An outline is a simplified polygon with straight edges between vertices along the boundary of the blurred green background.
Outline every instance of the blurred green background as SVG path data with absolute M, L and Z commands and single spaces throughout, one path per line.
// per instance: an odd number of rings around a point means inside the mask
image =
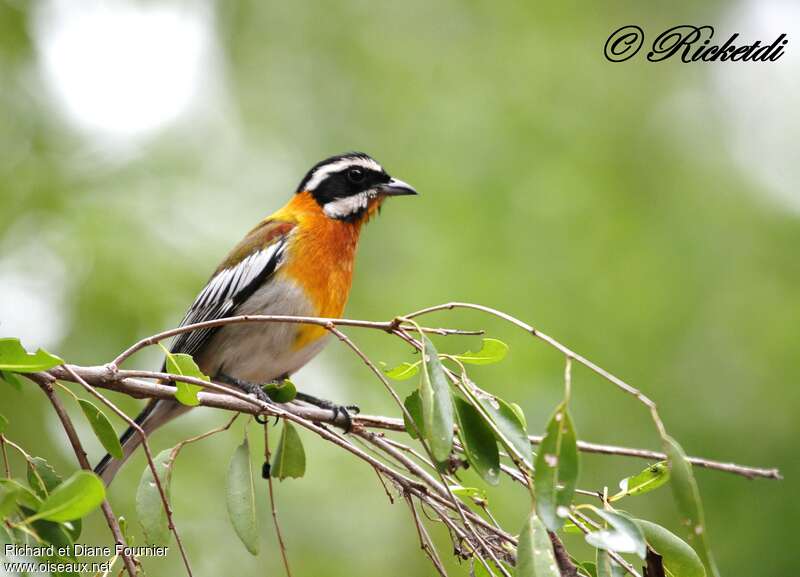
M 44 346 L 74 363 L 101 364 L 140 337 L 174 326 L 223 255 L 259 218 L 279 208 L 314 161 L 352 148 L 366 151 L 421 192 L 420 198 L 390 201 L 364 234 L 347 316 L 378 320 L 448 300 L 467 300 L 500 308 L 525 319 L 630 382 L 657 401 L 668 428 L 690 454 L 782 469 L 786 481 L 753 481 L 700 469 L 697 474 L 706 507 L 708 533 L 723 575 L 791 575 L 796 567 L 798 376 L 800 202 L 797 142 L 800 135 L 800 64 L 792 32 L 799 32 L 800 8 L 792 2 L 679 2 L 661 6 L 471 2 L 321 3 L 256 1 L 28 2 L 3 0 L 0 8 L 0 334 L 21 337 L 28 348 Z M 304 433 L 309 462 L 306 478 L 278 484 L 279 511 L 295 575 L 432 575 L 404 505 L 390 505 L 372 470 Z M 185 449 L 176 467 L 173 486 L 175 516 L 197 575 L 279 575 L 282 570 L 262 488 L 262 555 L 249 556 L 226 520 L 223 488 L 227 462 L 243 431 L 236 429 Z M 749 42 L 790 34 L 785 56 L 776 63 L 651 64 L 639 56 L 618 65 L 606 61 L 601 50 L 612 29 L 638 23 L 651 38 L 675 23 L 714 24 L 720 42 L 736 31 Z M 507 361 L 474 371 L 478 384 L 524 406 L 531 433 L 538 433 L 561 395 L 562 358 L 510 326 L 477 314 L 452 312 L 435 317 L 440 324 L 483 328 L 512 345 Z M 573 414 L 581 439 L 657 449 L 658 439 L 643 407 L 583 369 L 575 368 Z M 398 414 L 381 385 L 338 342 L 295 378 L 301 388 L 377 413 Z M 20 394 L 0 387 L 0 408 L 11 421 L 8 436 L 67 472 L 76 466 L 56 419 L 39 391 L 30 385 Z M 580 487 L 598 489 L 640 470 L 645 462 L 585 455 Z M 200 409 L 158 432 L 152 443 L 159 450 L 222 422 L 224 415 Z M 679 531 L 670 492 L 665 489 L 624 504 L 633 513 Z M 144 463 L 140 453 L 123 470 L 109 492 L 116 512 L 134 520 L 134 494 Z M 522 491 L 506 482 L 489 497 L 503 524 L 516 532 L 529 507 Z M 353 330 L 349 332 L 376 361 L 409 360 L 411 351 L 382 334 Z M 181 561 L 174 546 L 168 558 L 143 560 L 151 575 L 181 575 Z M 110 542 L 99 512 L 84 530 L 83 543 Z M 475 347 L 478 338 L 438 339 L 445 352 Z M 151 370 L 161 363 L 155 351 L 136 357 L 134 365 Z M 86 426 L 81 431 L 95 462 L 103 453 Z M 120 404 L 133 414 L 142 403 L 119 397 Z M 438 526 L 433 530 L 447 558 L 447 538 Z M 590 554 L 576 538 L 567 541 L 581 557 Z

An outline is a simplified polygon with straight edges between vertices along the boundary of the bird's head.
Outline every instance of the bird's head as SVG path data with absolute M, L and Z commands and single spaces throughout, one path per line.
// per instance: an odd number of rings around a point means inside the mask
M 350 152 L 325 159 L 315 165 L 306 175 L 300 183 L 297 190 L 297 194 L 310 194 L 317 202 L 326 216 L 332 219 L 350 222 L 362 222 L 367 219 L 379 209 L 383 201 L 389 196 L 416 195 L 416 190 L 407 183 L 391 177 L 378 162 L 366 154 L 358 152 Z

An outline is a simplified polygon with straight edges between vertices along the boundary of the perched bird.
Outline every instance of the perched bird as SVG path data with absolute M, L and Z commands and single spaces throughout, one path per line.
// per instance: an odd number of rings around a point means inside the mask
M 256 225 L 221 263 L 189 309 L 181 325 L 246 314 L 310 316 L 336 318 L 342 315 L 350 291 L 356 250 L 362 226 L 373 216 L 387 197 L 418 194 L 409 184 L 389 176 L 379 163 L 364 153 L 353 152 L 327 158 L 313 166 L 300 183 L 292 199 L 282 208 Z M 327 331 L 321 326 L 283 323 L 253 323 L 228 325 L 180 334 L 172 343 L 171 352 L 192 355 L 203 373 L 218 381 L 264 398 L 262 385 L 284 379 L 305 365 L 324 347 Z M 147 434 L 191 408 L 174 400 L 151 400 L 135 420 Z M 121 437 L 124 456 L 120 461 L 106 455 L 94 470 L 109 484 L 121 466 L 141 442 L 140 436 L 130 427 Z M 302 399 L 339 412 L 344 408 L 303 394 Z

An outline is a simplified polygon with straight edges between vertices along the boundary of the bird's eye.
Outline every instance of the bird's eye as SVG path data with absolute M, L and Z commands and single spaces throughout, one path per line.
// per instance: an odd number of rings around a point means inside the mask
M 350 182 L 355 183 L 359 183 L 363 181 L 365 176 L 364 170 L 360 168 L 350 168 L 347 172 L 347 177 Z

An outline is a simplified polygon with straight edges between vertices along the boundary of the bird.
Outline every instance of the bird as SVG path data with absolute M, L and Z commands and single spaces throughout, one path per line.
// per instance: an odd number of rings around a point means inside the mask
M 327 158 L 314 165 L 304 176 L 290 200 L 280 209 L 257 224 L 228 254 L 199 293 L 182 320 L 181 326 L 239 315 L 286 315 L 341 318 L 350 292 L 356 251 L 362 226 L 374 216 L 387 197 L 419 194 L 410 184 L 390 176 L 376 160 L 362 152 L 349 152 Z M 262 385 L 288 378 L 318 354 L 329 338 L 324 326 L 283 323 L 243 323 L 190 331 L 178 335 L 171 344 L 170 352 L 190 354 L 202 372 L 214 380 L 266 400 Z M 192 408 L 172 399 L 152 399 L 134 420 L 147 435 Z M 107 485 L 142 441 L 132 425 L 119 438 L 124 452 L 122 460 L 106 455 L 94 470 Z M 350 423 L 347 409 L 331 402 L 298 393 L 298 398 L 332 410 L 336 417 L 341 411 Z

